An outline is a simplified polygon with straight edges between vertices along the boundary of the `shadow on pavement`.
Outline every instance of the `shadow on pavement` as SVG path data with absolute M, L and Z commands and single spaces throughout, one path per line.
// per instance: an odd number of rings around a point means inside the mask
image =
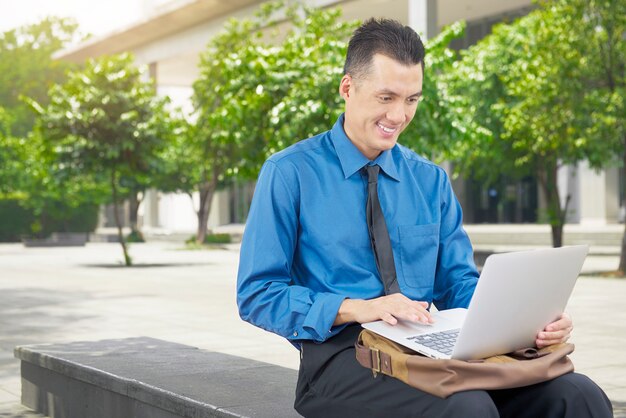
M 13 376 L 19 376 L 19 363 L 13 356 L 13 350 L 15 346 L 45 342 L 54 336 L 58 336 L 61 329 L 66 330 L 79 321 L 95 317 L 89 314 L 80 315 L 68 313 L 66 310 L 57 308 L 86 299 L 91 299 L 95 296 L 85 292 L 69 292 L 65 290 L 61 292 L 31 288 L 10 288 L 1 290 L 0 299 L 0 380 Z

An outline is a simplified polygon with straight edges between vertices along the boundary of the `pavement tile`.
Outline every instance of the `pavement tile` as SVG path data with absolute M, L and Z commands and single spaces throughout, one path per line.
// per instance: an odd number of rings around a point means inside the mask
M 19 244 L 0 244 L 0 418 L 37 416 L 20 407 L 10 395 L 19 393 L 19 363 L 12 356 L 15 345 L 78 341 L 145 336 L 162 339 L 297 369 L 299 361 L 298 351 L 284 339 L 243 322 L 238 315 L 235 300 L 236 272 L 238 260 L 237 246 L 231 246 L 230 250 L 192 251 L 181 250 L 182 244 L 162 242 L 131 245 L 131 255 L 139 267 L 127 268 L 119 266 L 122 258 L 119 245 L 103 243 L 71 248 L 26 249 Z M 573 315 L 575 326 L 573 341 L 577 347 L 573 357 L 578 372 L 589 374 L 609 395 L 622 417 L 626 418 L 626 384 L 621 376 L 626 375 L 626 354 L 623 349 L 626 344 L 626 280 L 589 278 L 582 277 L 577 284 L 567 309 Z M 613 269 L 617 256 L 590 256 L 589 261 L 595 269 Z
M 20 397 L 19 395 L 18 395 L 12 391 L 8 391 L 1 387 L 0 388 L 0 405 L 7 403 L 19 403 Z

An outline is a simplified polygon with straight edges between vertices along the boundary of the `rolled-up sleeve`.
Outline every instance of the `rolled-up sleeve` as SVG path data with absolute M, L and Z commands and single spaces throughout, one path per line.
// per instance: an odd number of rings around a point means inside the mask
M 237 302 L 241 318 L 259 327 L 282 336 L 292 341 L 305 340 L 323 341 L 336 332 L 332 325 L 344 297 L 333 293 L 317 292 L 313 289 L 293 284 L 292 267 L 298 239 L 299 193 L 297 178 L 284 175 L 274 161 L 270 160 L 264 164 L 258 179 L 242 242 L 237 282 Z

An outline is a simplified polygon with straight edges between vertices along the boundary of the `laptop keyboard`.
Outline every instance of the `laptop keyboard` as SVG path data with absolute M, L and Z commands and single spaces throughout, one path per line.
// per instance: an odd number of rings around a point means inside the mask
M 460 329 L 455 329 L 451 330 L 443 331 L 423 335 L 419 335 L 406 338 L 408 339 L 425 346 L 431 349 L 447 355 L 451 355 L 459 333 Z

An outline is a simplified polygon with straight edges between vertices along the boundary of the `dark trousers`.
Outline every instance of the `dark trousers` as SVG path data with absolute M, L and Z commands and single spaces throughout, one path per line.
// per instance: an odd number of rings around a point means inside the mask
M 415 389 L 394 378 L 379 374 L 374 378 L 371 371 L 363 367 L 356 361 L 354 344 L 361 330 L 361 326 L 349 326 L 343 332 L 322 344 L 306 342 L 302 346 L 302 356 L 296 392 L 295 409 L 306 418 L 391 417 L 395 418 L 412 417 L 434 418 L 473 417 L 487 418 L 492 417 L 566 418 L 575 417 L 609 418 L 613 416 L 611 404 L 604 392 L 586 376 L 574 373 L 570 373 L 547 382 L 516 389 L 485 391 L 480 390 L 460 392 L 443 399 Z

